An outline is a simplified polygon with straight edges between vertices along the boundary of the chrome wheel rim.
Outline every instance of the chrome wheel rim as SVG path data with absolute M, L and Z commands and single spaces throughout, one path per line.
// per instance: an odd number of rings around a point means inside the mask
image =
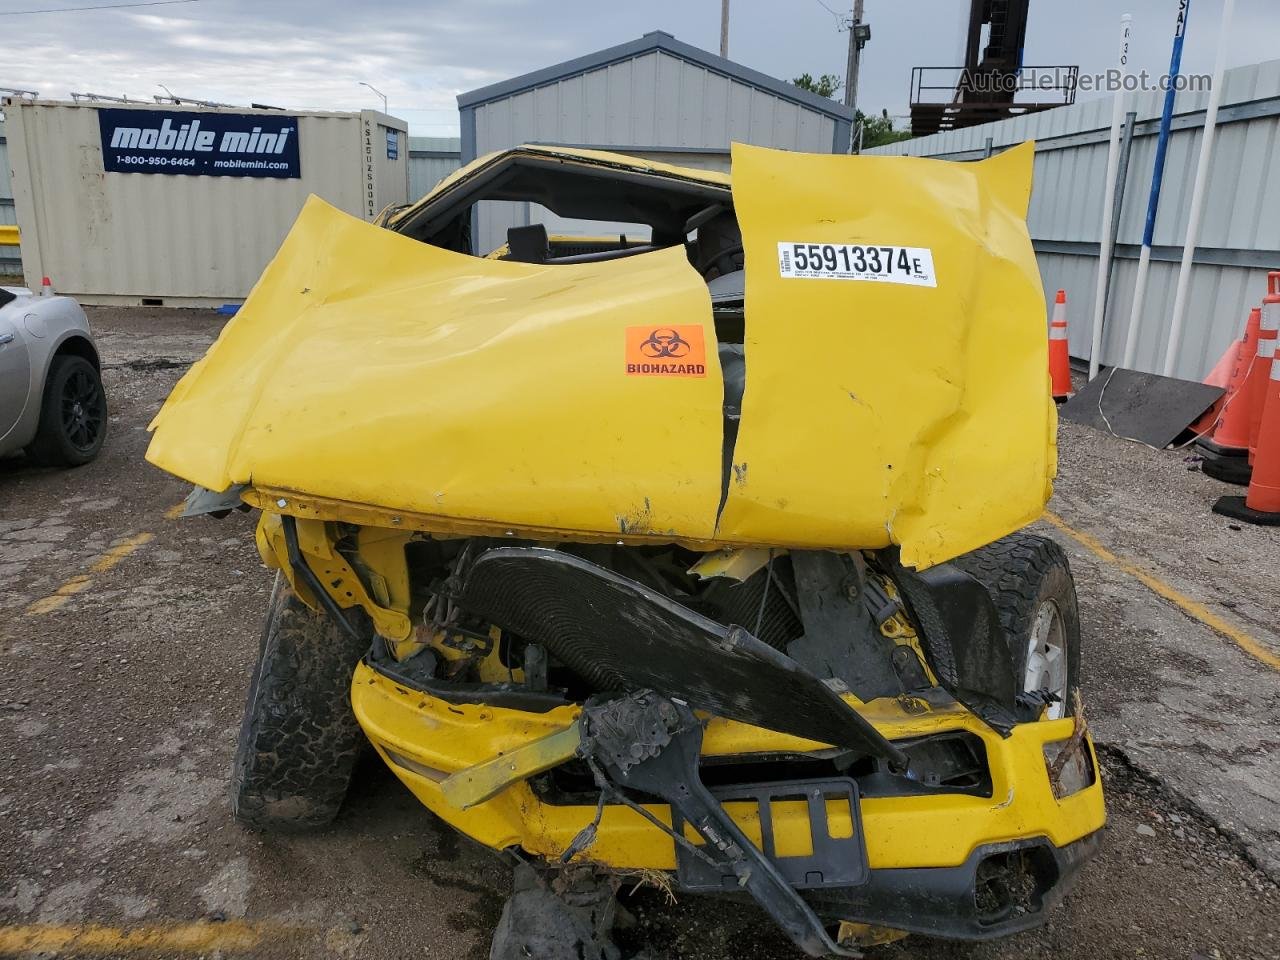
M 1067 714 L 1068 672 L 1064 624 L 1057 604 L 1051 600 L 1045 600 L 1038 606 L 1030 634 L 1023 684 L 1024 692 L 1046 690 L 1058 698 L 1047 706 L 1048 719 L 1060 719 Z

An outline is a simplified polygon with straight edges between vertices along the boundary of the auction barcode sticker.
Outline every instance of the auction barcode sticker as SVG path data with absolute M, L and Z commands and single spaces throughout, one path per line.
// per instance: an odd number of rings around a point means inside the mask
M 779 273 L 783 278 L 857 280 L 937 287 L 931 249 L 888 245 L 863 245 L 778 242 Z

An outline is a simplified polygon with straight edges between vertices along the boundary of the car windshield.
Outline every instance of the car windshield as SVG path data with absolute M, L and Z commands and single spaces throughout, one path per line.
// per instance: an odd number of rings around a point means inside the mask
M 524 148 L 481 160 L 413 205 L 389 216 L 387 225 L 397 232 L 439 247 L 473 255 L 536 263 L 567 263 L 616 258 L 684 244 L 692 264 L 707 280 L 741 269 L 741 242 L 726 176 L 600 153 L 561 153 L 550 149 Z

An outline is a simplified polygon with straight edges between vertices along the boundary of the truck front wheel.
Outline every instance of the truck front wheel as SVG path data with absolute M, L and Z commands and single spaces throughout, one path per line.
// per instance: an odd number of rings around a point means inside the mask
M 1075 586 L 1066 554 L 1054 540 L 1020 531 L 960 557 L 952 562 L 984 584 L 992 598 L 1008 640 L 1016 685 L 1024 692 L 1047 690 L 1057 698 L 1047 709 L 1050 720 L 1073 715 L 1080 676 L 1080 622 Z
M 365 738 L 351 710 L 349 689 L 353 669 L 368 648 L 368 639 L 356 639 L 326 615 L 313 611 L 297 597 L 285 578 L 277 572 L 238 739 L 232 781 L 232 811 L 237 821 L 252 828 L 270 831 L 298 831 L 331 823 L 342 805 Z

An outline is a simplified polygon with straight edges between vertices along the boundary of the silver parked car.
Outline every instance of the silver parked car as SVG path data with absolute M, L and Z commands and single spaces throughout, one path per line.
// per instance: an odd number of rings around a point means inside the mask
M 82 307 L 70 297 L 52 295 L 38 296 L 26 288 L 0 287 L 0 457 L 24 449 L 30 459 L 46 465 L 75 466 L 90 462 L 101 449 L 107 431 L 107 404 L 101 380 L 99 356 Z

